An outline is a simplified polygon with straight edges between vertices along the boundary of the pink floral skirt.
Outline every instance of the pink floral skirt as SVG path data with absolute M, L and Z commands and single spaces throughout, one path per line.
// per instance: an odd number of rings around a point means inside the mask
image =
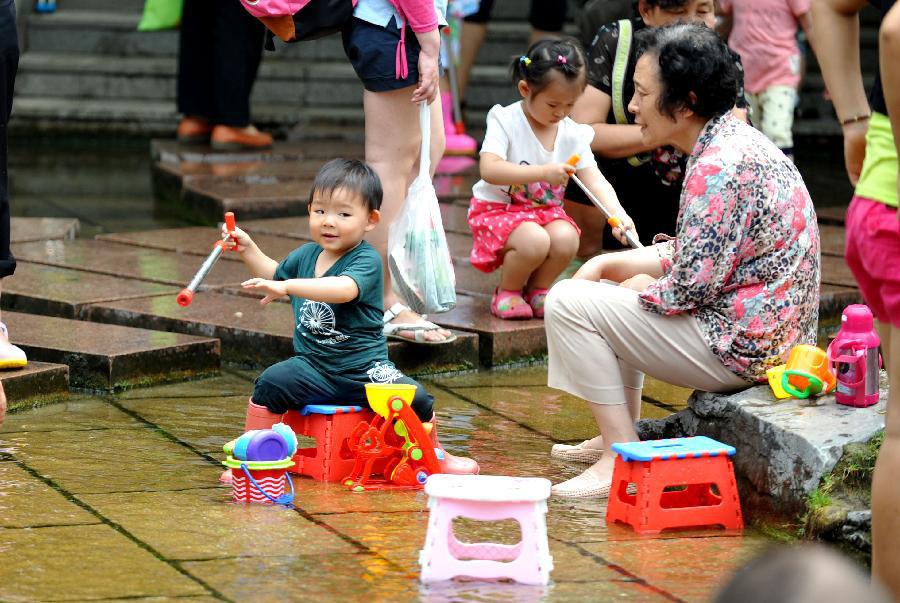
M 522 204 L 485 201 L 472 197 L 467 218 L 473 237 L 473 246 L 470 256 L 470 262 L 476 268 L 484 272 L 493 272 L 502 265 L 504 248 L 511 233 L 523 222 L 534 222 L 542 226 L 557 220 L 563 220 L 571 224 L 580 236 L 581 232 L 573 220 L 565 212 L 562 206 L 541 206 L 535 207 Z

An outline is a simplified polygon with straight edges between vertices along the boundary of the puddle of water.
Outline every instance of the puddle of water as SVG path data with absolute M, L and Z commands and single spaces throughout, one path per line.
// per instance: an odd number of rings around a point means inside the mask
M 418 584 L 418 557 L 427 529 L 427 498 L 422 491 L 388 491 L 353 494 L 341 486 L 295 477 L 296 510 L 230 503 L 230 488 L 217 484 L 223 443 L 240 432 L 250 379 L 237 373 L 218 378 L 139 390 L 106 397 L 81 397 L 66 404 L 10 415 L 0 436 L 5 455 L 0 463 L 0 539 L 12 562 L 0 570 L 0 600 L 16 600 L 199 596 L 211 600 L 282 600 L 291 593 L 311 599 L 459 601 L 672 600 L 705 600 L 731 570 L 768 543 L 765 538 L 749 530 L 737 535 L 717 530 L 668 533 L 656 538 L 641 537 L 626 526 L 604 524 L 606 501 L 550 499 L 547 526 L 555 567 L 548 587 L 530 587 L 500 582 L 456 582 L 425 586 Z M 583 467 L 549 459 L 549 449 L 573 424 L 528 421 L 529 415 L 513 416 L 503 399 L 508 395 L 537 404 L 553 391 L 542 389 L 546 368 L 442 378 L 436 391 L 442 438 L 451 451 L 476 457 L 487 474 L 547 476 L 555 482 L 577 474 Z M 457 528 L 462 541 L 515 543 L 517 526 L 468 521 Z M 703 573 L 679 572 L 665 560 L 679 550 L 704 550 Z

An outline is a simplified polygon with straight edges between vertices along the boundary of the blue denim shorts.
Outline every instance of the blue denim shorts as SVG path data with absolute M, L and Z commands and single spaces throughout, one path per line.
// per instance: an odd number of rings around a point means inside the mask
M 418 81 L 418 61 L 420 46 L 414 33 L 407 25 L 405 39 L 408 74 L 406 78 L 397 79 L 396 60 L 397 46 L 400 40 L 400 30 L 395 21 L 391 21 L 387 27 L 382 27 L 354 17 L 342 31 L 342 37 L 344 50 L 356 73 L 366 90 L 373 92 L 384 92 L 416 85 Z

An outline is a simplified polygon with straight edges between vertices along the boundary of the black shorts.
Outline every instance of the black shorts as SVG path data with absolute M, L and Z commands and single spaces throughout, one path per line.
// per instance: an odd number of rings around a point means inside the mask
M 414 33 L 410 27 L 406 27 L 405 43 L 408 71 L 407 78 L 397 79 L 396 56 L 401 32 L 394 19 L 385 28 L 354 17 L 342 31 L 342 37 L 344 50 L 354 69 L 366 90 L 373 92 L 383 92 L 405 88 L 418 84 L 418 61 L 420 46 Z
M 390 363 L 379 363 L 368 372 L 363 371 L 353 374 L 343 374 L 332 371 L 322 371 L 303 356 L 296 356 L 268 367 L 256 380 L 252 400 L 255 404 L 267 407 L 272 413 L 282 414 L 288 410 L 301 410 L 308 404 L 358 405 L 368 407 L 364 384 L 389 382 L 416 385 L 417 389 L 411 407 L 422 422 L 431 421 L 433 413 L 433 397 L 416 381 L 404 375 Z

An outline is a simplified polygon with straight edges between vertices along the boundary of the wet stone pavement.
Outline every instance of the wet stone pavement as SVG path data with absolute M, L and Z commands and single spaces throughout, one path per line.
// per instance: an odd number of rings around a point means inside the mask
M 223 444 L 241 432 L 245 406 L 256 372 L 227 369 L 217 378 L 133 390 L 103 397 L 72 394 L 66 402 L 8 416 L 0 436 L 0 601 L 168 600 L 215 601 L 349 600 L 384 601 L 706 601 L 729 572 L 768 543 L 750 529 L 738 534 L 715 530 L 665 533 L 656 537 L 639 537 L 628 527 L 604 524 L 605 500 L 549 500 L 548 530 L 555 567 L 548 587 L 527 587 L 508 583 L 450 582 L 426 587 L 418 584 L 418 556 L 428 523 L 424 492 L 398 491 L 348 493 L 343 487 L 295 477 L 296 509 L 229 503 L 230 488 L 217 484 Z M 429 378 L 423 381 L 435 396 L 443 442 L 451 453 L 475 456 L 485 474 L 550 477 L 554 482 L 574 476 L 583 467 L 550 459 L 548 451 L 553 442 L 576 442 L 594 435 L 588 410 L 581 401 L 546 387 L 545 366 Z M 684 406 L 689 392 L 649 381 L 642 416 L 663 416 Z M 489 529 L 466 523 L 458 528 L 464 537 L 512 542 L 509 526 Z

